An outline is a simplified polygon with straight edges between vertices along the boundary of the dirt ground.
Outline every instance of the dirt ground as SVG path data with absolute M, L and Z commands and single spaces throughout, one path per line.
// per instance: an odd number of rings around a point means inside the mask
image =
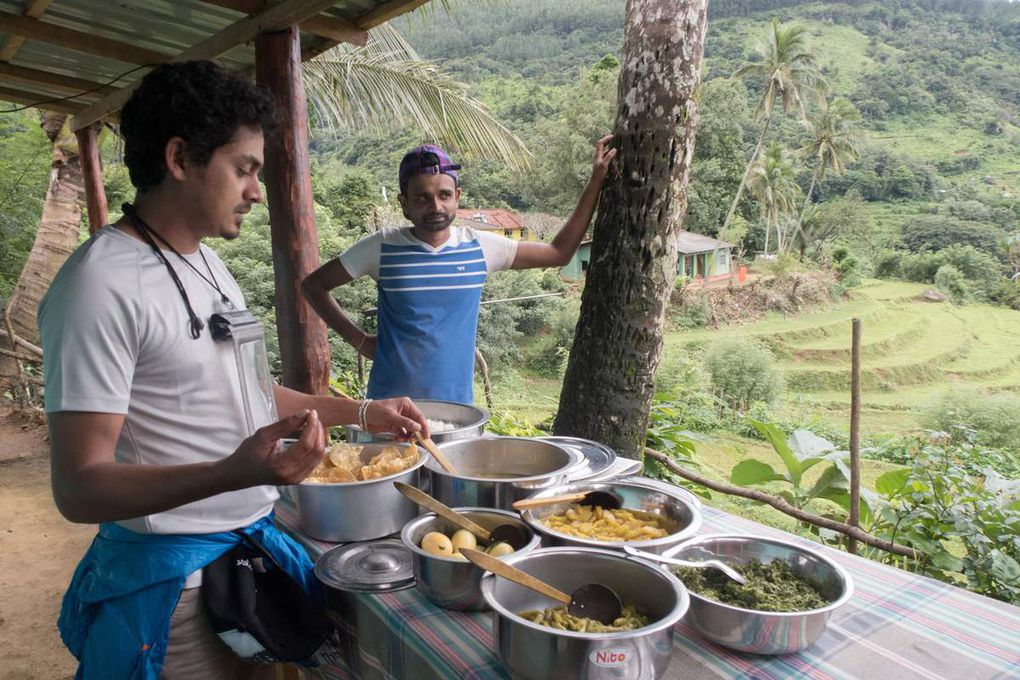
M 54 505 L 49 486 L 48 446 L 45 427 L 28 423 L 0 402 L 0 679 L 38 679 L 53 680 L 73 677 L 76 662 L 60 641 L 56 626 L 61 597 L 75 566 L 95 534 L 96 526 L 72 524 L 59 515 Z

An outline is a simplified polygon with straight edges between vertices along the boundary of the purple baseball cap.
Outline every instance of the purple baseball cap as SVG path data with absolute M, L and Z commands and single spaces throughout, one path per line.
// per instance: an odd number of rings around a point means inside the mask
M 408 181 L 411 176 L 427 174 L 445 174 L 451 176 L 454 180 L 459 186 L 459 180 L 457 171 L 461 169 L 461 165 L 453 163 L 447 153 L 439 146 L 432 144 L 426 144 L 417 147 L 405 155 L 401 161 L 399 168 L 399 186 L 402 193 L 406 191 Z

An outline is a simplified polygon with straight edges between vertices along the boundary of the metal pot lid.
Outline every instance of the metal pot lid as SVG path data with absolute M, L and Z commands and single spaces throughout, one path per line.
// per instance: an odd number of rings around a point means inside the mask
M 617 455 L 613 449 L 604 444 L 590 440 L 579 438 L 560 436 L 545 436 L 535 438 L 556 444 L 580 455 L 580 460 L 567 470 L 567 477 L 570 482 L 584 481 L 599 474 L 611 466 L 617 460 Z
M 386 538 L 377 540 L 351 543 L 336 547 L 322 554 L 315 562 L 315 572 L 320 581 L 326 585 L 339 590 L 361 592 L 387 592 L 411 587 L 415 583 L 412 561 L 412 554 L 397 538 Z

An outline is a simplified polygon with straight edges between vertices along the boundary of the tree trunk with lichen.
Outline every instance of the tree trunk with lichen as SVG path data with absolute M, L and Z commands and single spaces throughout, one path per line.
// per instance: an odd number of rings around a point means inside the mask
M 707 0 L 628 0 L 614 135 L 619 154 L 601 195 L 581 311 L 563 385 L 554 433 L 589 438 L 611 445 L 622 457 L 642 458 L 655 374 L 662 351 L 662 329 L 678 266 L 677 240 L 684 218 L 697 119 L 695 92 L 700 80 L 706 22 Z
M 38 344 L 39 338 L 36 317 L 39 303 L 60 268 L 77 245 L 81 223 L 84 197 L 84 183 L 76 139 L 66 126 L 67 115 L 40 110 L 40 124 L 53 145 L 51 167 L 47 192 L 33 246 L 7 304 L 14 333 L 28 342 Z M 18 373 L 15 359 L 6 355 L 0 355 L 0 386 Z M 6 348 L 10 343 L 10 339 L 5 337 L 0 342 Z

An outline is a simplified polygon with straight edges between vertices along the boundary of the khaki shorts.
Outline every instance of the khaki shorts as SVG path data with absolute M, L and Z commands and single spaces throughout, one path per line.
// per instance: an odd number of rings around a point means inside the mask
M 253 664 L 243 661 L 216 635 L 211 626 L 200 594 L 201 588 L 184 589 L 172 615 L 167 654 L 161 672 L 161 680 L 186 680 L 205 679 L 240 680 L 274 680 L 279 670 L 280 677 L 298 677 L 284 673 L 284 666 L 279 664 Z M 294 673 L 295 667 L 286 667 L 289 672 Z

